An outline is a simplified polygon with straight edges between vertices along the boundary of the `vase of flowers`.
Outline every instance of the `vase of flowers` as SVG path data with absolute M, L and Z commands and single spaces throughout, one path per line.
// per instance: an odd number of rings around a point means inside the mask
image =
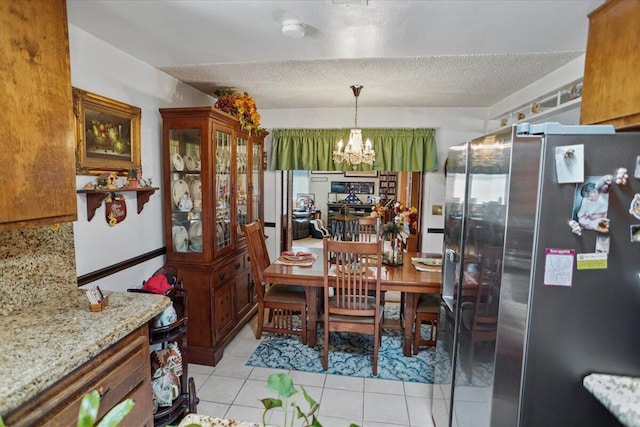
M 417 208 L 413 207 L 408 207 L 400 202 L 395 202 L 393 209 L 397 219 L 403 226 L 404 231 L 408 234 L 414 234 L 417 232 L 418 222 L 418 212 Z
M 382 259 L 382 263 L 388 265 L 392 266 L 403 265 L 403 260 L 405 238 L 403 236 L 402 229 L 395 219 L 392 221 L 387 223 L 382 229 L 383 242 Z

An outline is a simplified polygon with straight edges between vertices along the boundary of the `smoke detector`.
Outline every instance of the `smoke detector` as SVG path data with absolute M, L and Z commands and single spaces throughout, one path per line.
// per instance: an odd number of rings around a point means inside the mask
M 297 39 L 304 37 L 305 33 L 305 25 L 301 21 L 295 20 L 285 20 L 282 24 L 282 34 L 286 37 L 290 38 Z

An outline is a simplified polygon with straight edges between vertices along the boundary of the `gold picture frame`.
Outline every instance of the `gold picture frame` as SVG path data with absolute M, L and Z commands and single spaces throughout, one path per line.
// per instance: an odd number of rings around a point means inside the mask
M 106 172 L 125 173 L 132 169 L 141 169 L 141 144 L 140 131 L 141 109 L 109 98 L 88 92 L 74 87 L 72 91 L 73 97 L 73 111 L 75 119 L 76 155 L 76 175 L 100 174 Z

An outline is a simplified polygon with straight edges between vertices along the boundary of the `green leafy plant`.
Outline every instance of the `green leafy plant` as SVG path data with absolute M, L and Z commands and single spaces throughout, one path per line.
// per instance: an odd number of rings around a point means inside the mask
M 290 375 L 282 373 L 274 373 L 269 376 L 267 387 L 278 394 L 278 398 L 266 398 L 261 400 L 265 408 L 262 419 L 263 425 L 266 425 L 266 417 L 269 412 L 276 408 L 282 408 L 284 412 L 284 427 L 293 427 L 296 419 L 302 420 L 301 427 L 323 427 L 315 415 L 319 409 L 319 405 L 306 391 L 301 385 L 300 390 L 296 389 Z M 309 406 L 309 410 L 305 413 L 295 401 L 301 393 Z M 355 424 L 350 424 L 350 427 L 359 427 Z
M 99 409 L 100 403 L 100 396 L 98 392 L 94 390 L 83 397 L 81 404 L 77 423 L 77 427 L 93 427 L 95 424 Z M 97 425 L 96 427 L 117 427 L 126 415 L 130 412 L 134 405 L 133 399 L 126 399 L 111 409 L 102 419 Z
M 266 425 L 266 416 L 269 411 L 275 408 L 282 408 L 284 412 L 284 426 L 293 426 L 295 419 L 303 419 L 302 427 L 322 427 L 315 414 L 319 408 L 319 404 L 306 392 L 302 386 L 300 391 L 295 388 L 292 379 L 288 374 L 278 373 L 269 375 L 267 387 L 278 394 L 278 398 L 266 398 L 261 400 L 265 408 L 262 419 L 264 425 Z M 311 409 L 306 413 L 295 403 L 295 399 L 301 392 Z M 293 409 L 293 414 L 289 413 L 289 409 Z M 311 416 L 311 423 L 308 421 Z

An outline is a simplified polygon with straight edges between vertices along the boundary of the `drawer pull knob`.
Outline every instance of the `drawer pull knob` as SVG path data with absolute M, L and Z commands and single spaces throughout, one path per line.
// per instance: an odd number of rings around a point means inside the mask
M 99 387 L 97 391 L 98 391 L 100 398 L 102 398 L 112 389 L 109 387 Z
M 237 263 L 236 262 L 235 267 L 236 270 L 240 268 L 241 264 L 242 263 Z
M 225 277 L 225 274 L 224 272 L 220 274 L 219 277 L 222 281 Z

